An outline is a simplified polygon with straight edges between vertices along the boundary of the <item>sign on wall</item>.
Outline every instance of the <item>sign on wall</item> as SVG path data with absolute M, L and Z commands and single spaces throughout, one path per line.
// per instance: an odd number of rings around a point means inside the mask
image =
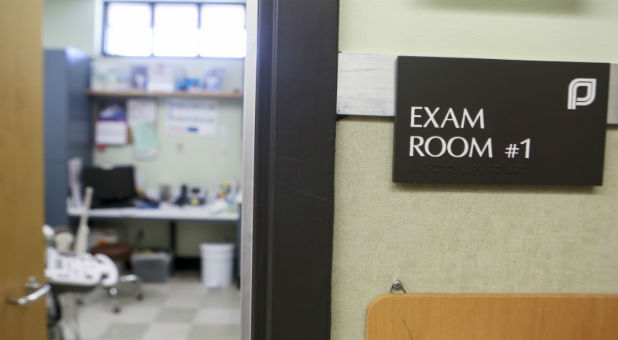
M 602 185 L 602 179 L 608 100 L 609 64 L 588 63 L 551 62 L 416 57 L 399 57 L 397 61 L 396 106 L 393 181 L 398 182 L 437 183 L 483 183 L 569 185 Z

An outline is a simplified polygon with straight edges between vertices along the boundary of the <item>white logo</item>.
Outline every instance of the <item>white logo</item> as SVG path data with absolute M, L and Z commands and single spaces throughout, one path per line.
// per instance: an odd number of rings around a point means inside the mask
M 591 104 L 595 100 L 596 92 L 596 86 L 597 80 L 590 78 L 577 78 L 572 80 L 569 86 L 568 99 L 568 110 L 575 110 L 579 106 L 586 106 Z M 582 97 L 578 97 L 577 92 L 580 87 L 584 87 L 586 90 L 586 94 Z

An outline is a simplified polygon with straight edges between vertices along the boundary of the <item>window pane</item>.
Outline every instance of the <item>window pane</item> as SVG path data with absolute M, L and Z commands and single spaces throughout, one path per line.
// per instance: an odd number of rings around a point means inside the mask
M 211 57 L 245 57 L 246 51 L 245 6 L 241 5 L 210 4 L 202 6 L 202 11 L 199 48 L 200 56 Z
M 107 7 L 107 15 L 106 38 L 104 49 L 107 54 L 129 56 L 147 56 L 151 54 L 152 38 L 152 32 L 150 26 L 151 15 L 149 4 L 135 4 L 109 3 Z
M 153 51 L 155 56 L 197 56 L 198 25 L 198 6 L 193 4 L 155 4 L 154 23 L 154 38 Z

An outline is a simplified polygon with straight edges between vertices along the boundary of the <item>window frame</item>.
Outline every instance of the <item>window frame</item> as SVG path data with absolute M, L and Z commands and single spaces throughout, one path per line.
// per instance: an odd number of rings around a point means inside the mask
M 220 5 L 243 6 L 245 13 L 245 30 L 246 28 L 246 19 L 247 7 L 245 2 L 202 1 L 142 1 L 138 0 L 132 1 L 106 0 L 103 3 L 103 12 L 101 28 L 100 50 L 101 56 L 119 58 L 146 58 L 169 59 L 224 59 L 241 60 L 246 57 L 219 57 L 201 56 L 199 53 L 199 44 L 198 47 L 198 52 L 196 56 L 158 56 L 154 55 L 154 36 L 153 39 L 153 45 L 150 50 L 150 55 L 142 56 L 121 55 L 108 53 L 105 48 L 108 37 L 107 35 L 108 15 L 108 6 L 111 4 L 148 4 L 150 8 L 150 28 L 154 30 L 155 5 L 160 4 L 183 5 L 196 5 L 198 18 L 197 17 L 198 31 L 201 27 L 202 23 L 202 7 L 205 5 Z

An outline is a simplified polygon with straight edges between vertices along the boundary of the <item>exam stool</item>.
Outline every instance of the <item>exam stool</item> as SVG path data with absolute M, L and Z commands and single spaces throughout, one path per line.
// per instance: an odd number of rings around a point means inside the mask
M 130 258 L 133 252 L 132 246 L 126 243 L 119 242 L 117 243 L 107 243 L 94 246 L 88 252 L 92 254 L 104 254 L 117 263 L 122 262 L 127 262 Z M 112 311 L 115 313 L 119 313 L 121 309 L 118 300 L 118 289 L 121 284 L 130 283 L 134 286 L 137 300 L 143 300 L 142 280 L 136 275 L 130 274 L 128 275 L 120 275 L 117 283 L 110 286 L 103 286 L 112 300 Z

